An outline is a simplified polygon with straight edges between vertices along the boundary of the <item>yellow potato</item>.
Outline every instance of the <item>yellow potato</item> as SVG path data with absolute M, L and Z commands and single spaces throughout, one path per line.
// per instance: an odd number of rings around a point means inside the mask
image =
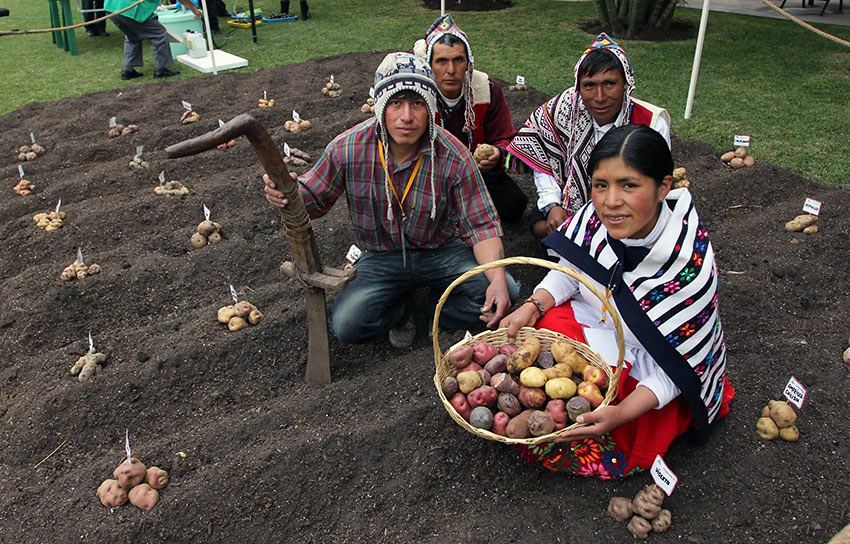
M 734 152 L 735 157 L 744 158 L 747 156 L 747 148 L 742 146 L 737 148 L 736 148 Z
M 538 388 L 544 386 L 548 379 L 543 370 L 538 367 L 531 366 L 521 371 L 520 378 L 520 383 L 525 386 Z
M 818 222 L 818 216 L 810 214 L 802 214 L 797 216 L 792 220 L 787 222 L 785 226 L 786 230 L 793 232 L 798 232 L 803 230 L 807 227 Z
M 762 417 L 757 422 L 757 434 L 762 438 L 768 440 L 773 440 L 778 436 L 779 430 L 775 422 L 769 417 Z
M 545 392 L 550 398 L 557 399 L 567 399 L 575 396 L 577 389 L 575 382 L 569 378 L 562 377 L 549 380 L 545 383 Z
M 566 363 L 558 363 L 543 371 L 546 376 L 549 380 L 557 378 L 570 378 L 572 375 L 572 368 Z
M 791 442 L 796 442 L 799 438 L 799 430 L 795 425 L 791 425 L 791 426 L 779 429 L 779 437 L 783 440 Z
M 516 352 L 509 357 L 507 364 L 507 368 L 508 372 L 513 373 L 519 372 L 533 365 L 539 354 L 541 347 L 540 340 L 535 337 L 529 337 Z
M 217 314 L 217 318 L 219 322 L 224 323 L 229 323 L 230 319 L 236 315 L 233 305 L 229 305 L 219 308 Z
M 556 363 L 568 363 L 568 356 L 575 351 L 571 343 L 570 343 L 565 340 L 557 340 L 551 346 L 550 350 Z
M 729 163 L 734 157 L 735 159 L 735 153 L 734 151 L 730 151 L 721 155 L 721 161 Z

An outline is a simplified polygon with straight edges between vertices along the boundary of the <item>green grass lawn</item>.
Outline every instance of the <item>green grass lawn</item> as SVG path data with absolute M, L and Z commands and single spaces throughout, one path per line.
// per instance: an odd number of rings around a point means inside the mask
M 673 132 L 682 138 L 710 143 L 718 149 L 730 148 L 735 133 L 752 136 L 752 154 L 759 160 L 772 161 L 804 176 L 829 185 L 848 185 L 850 106 L 850 50 L 787 21 L 711 13 L 691 120 L 683 118 L 696 40 L 658 42 L 622 41 L 633 62 L 637 80 L 636 96 L 667 108 L 673 118 Z M 250 30 L 231 30 L 221 18 L 223 33 L 215 37 L 225 50 L 249 60 L 249 71 L 347 52 L 396 49 L 408 50 L 439 13 L 424 9 L 417 0 L 384 0 L 380 2 L 350 0 L 316 1 L 311 4 L 311 20 L 259 26 L 257 44 L 252 43 Z M 542 0 L 515 0 L 515 7 L 497 12 L 456 12 L 455 19 L 470 37 L 477 67 L 497 77 L 513 81 L 518 73 L 524 75 L 530 85 L 551 94 L 573 84 L 573 64 L 593 37 L 581 31 L 575 22 L 594 18 L 592 3 Z M 109 22 L 107 38 L 88 38 L 80 28 L 76 33 L 80 53 L 74 57 L 52 45 L 50 34 L 0 37 L 1 115 L 32 101 L 48 101 L 116 87 L 149 83 L 153 70 L 151 49 L 145 49 L 146 77 L 129 82 L 120 81 L 123 35 Z M 13 16 L 0 19 L 1 30 L 46 28 L 49 24 L 46 1 L 2 0 Z M 268 14 L 279 11 L 279 0 L 255 0 L 255 6 Z M 675 18 L 698 25 L 700 11 L 679 9 Z M 822 29 L 850 42 L 850 28 L 823 25 Z M 210 77 L 183 66 L 177 78 Z M 239 0 L 238 9 L 247 8 L 247 1 Z

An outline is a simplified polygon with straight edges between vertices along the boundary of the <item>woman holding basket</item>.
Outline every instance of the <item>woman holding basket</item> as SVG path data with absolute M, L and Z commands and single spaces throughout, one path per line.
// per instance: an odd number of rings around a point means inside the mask
M 707 440 L 716 421 L 727 413 L 734 391 L 725 376 L 725 339 L 718 312 L 718 279 L 713 250 L 687 189 L 671 189 L 673 160 L 663 136 L 643 125 L 628 125 L 612 130 L 600 140 L 590 156 L 591 198 L 565 225 L 542 241 L 559 255 L 561 265 L 580 270 L 610 300 L 624 321 L 625 363 L 614 402 L 578 417 L 583 426 L 563 434 L 557 442 L 522 448 L 522 456 L 552 469 L 607 479 L 623 477 L 650 467 L 657 455 L 663 455 L 676 437 L 695 427 L 701 444 Z M 562 272 L 550 271 L 526 302 L 501 322 L 512 338 L 521 326 L 550 329 L 587 344 L 604 353 L 617 343 L 613 321 L 597 298 L 584 285 Z

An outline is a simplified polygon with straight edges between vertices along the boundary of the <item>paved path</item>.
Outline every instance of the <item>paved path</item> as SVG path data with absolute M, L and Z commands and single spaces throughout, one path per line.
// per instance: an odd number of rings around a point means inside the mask
M 801 3 L 803 0 L 787 0 L 785 5 L 784 10 L 806 22 L 817 26 L 828 25 L 850 26 L 850 0 L 844 2 L 842 13 L 838 13 L 839 0 L 831 0 L 823 16 L 819 15 L 824 5 L 822 0 L 815 1 L 813 6 L 802 7 Z M 764 4 L 759 0 L 710 0 L 710 11 L 716 11 L 746 15 L 789 20 L 776 11 Z M 701 10 L 703 4 L 701 0 L 686 0 L 686 4 L 681 4 L 677 7 Z M 781 0 L 774 0 L 777 6 L 781 5 Z M 807 4 L 809 0 L 805 0 Z

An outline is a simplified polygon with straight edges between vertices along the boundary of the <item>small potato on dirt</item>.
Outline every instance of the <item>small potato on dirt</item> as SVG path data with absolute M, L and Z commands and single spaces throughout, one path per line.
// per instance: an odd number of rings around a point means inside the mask
M 250 326 L 248 322 L 244 318 L 237 316 L 233 316 L 228 323 L 228 329 L 233 332 L 241 330 Z
M 128 496 L 131 504 L 143 510 L 148 511 L 155 507 L 159 499 L 159 492 L 146 483 L 142 483 L 130 489 Z
M 264 315 L 257 309 L 255 308 L 250 311 L 248 318 L 248 322 L 252 325 L 256 325 L 260 323 L 264 319 Z
M 301 131 L 305 132 L 307 131 L 311 128 L 312 124 L 309 120 L 303 119 L 302 118 L 299 122 L 299 126 Z
M 554 421 L 550 414 L 544 411 L 536 410 L 529 416 L 528 422 L 529 432 L 535 436 L 542 436 L 551 433 L 554 429 Z
M 31 151 L 31 152 L 26 153 L 25 156 L 27 161 L 32 161 L 37 159 L 38 157 L 38 155 L 34 152 Z
M 744 162 L 744 158 L 736 157 L 731 160 L 729 164 L 734 168 L 737 169 L 743 168 L 745 166 Z
M 511 373 L 519 372 L 533 365 L 539 354 L 541 346 L 540 340 L 535 337 L 529 337 L 515 353 L 508 358 L 507 366 L 507 370 Z
M 628 519 L 633 515 L 632 500 L 625 497 L 619 497 L 615 496 L 610 499 L 607 512 L 610 516 L 617 521 L 622 522 Z
M 842 358 L 844 363 L 846 364 L 850 364 L 850 347 L 848 347 L 843 353 Z
M 766 440 L 773 440 L 778 436 L 779 430 L 774 421 L 769 417 L 762 417 L 757 422 L 757 428 L 756 426 L 757 433 L 760 437 Z
M 748 153 L 747 152 L 747 148 L 743 146 L 742 146 L 735 148 L 734 153 L 735 157 L 742 158 L 742 159 L 746 157 Z
M 215 245 L 221 242 L 222 238 L 221 234 L 217 231 L 212 233 L 208 236 L 208 243 L 212 245 Z
M 128 493 L 126 489 L 121 487 L 116 479 L 106 479 L 98 488 L 97 495 L 103 505 L 109 507 L 115 507 L 120 506 L 126 503 L 128 499 Z
M 816 224 L 819 217 L 811 214 L 801 214 L 785 224 L 786 231 L 795 232 L 799 232 L 811 225 Z
M 467 395 L 467 399 L 470 405 L 474 408 L 481 406 L 492 406 L 496 404 L 498 393 L 494 388 L 486 385 L 482 385 L 472 391 Z
M 449 376 L 442 381 L 441 389 L 446 398 L 450 398 L 459 391 L 457 380 L 455 377 Z
M 488 361 L 484 366 L 484 370 L 486 370 L 491 376 L 499 373 L 503 373 L 506 371 L 506 367 L 508 356 L 501 354 L 497 354 Z
M 236 303 L 233 308 L 236 316 L 244 318 L 247 318 L 251 311 L 251 310 L 256 308 L 250 302 L 242 300 Z
M 651 525 L 649 521 L 640 516 L 635 515 L 631 519 L 627 526 L 628 529 L 634 538 L 639 539 L 647 539 L 650 531 L 651 531 Z
M 448 358 L 454 366 L 455 368 L 460 369 L 468 365 L 472 359 L 473 353 L 473 349 L 471 346 L 464 344 L 456 347 L 452 349 L 448 356 Z
M 126 489 L 132 488 L 144 480 L 147 468 L 142 462 L 135 458 L 131 458 L 129 462 L 125 460 L 114 470 L 113 477 L 117 480 L 119 485 Z
M 510 420 L 510 416 L 504 412 L 497 412 L 494 416 L 493 421 L 493 425 L 491 431 L 496 434 L 501 436 L 505 436 L 507 426 Z
M 197 227 L 197 232 L 204 236 L 208 236 L 212 233 L 216 231 L 215 225 L 212 221 L 208 220 L 203 220 Z
M 190 243 L 194 248 L 198 249 L 207 246 L 207 238 L 203 235 L 197 232 L 192 235 L 190 239 Z
M 545 392 L 541 389 L 521 386 L 518 398 L 521 404 L 527 408 L 540 408 L 544 406 L 547 400 Z
M 511 417 L 515 416 L 521 412 L 522 408 L 516 396 L 510 393 L 500 393 L 498 396 L 497 405 L 499 410 L 507 414 Z
M 816 224 L 803 228 L 803 233 L 809 235 L 817 233 L 819 230 L 819 226 Z
M 777 427 L 781 429 L 793 425 L 797 419 L 797 415 L 793 408 L 788 404 L 784 402 L 774 402 L 770 407 L 770 418 L 775 422 Z
M 647 519 L 654 519 L 660 512 L 664 497 L 664 493 L 656 484 L 651 484 L 638 492 L 635 496 L 632 502 L 633 513 L 642 516 Z
M 471 408 L 467 400 L 466 396 L 462 393 L 458 392 L 450 399 L 450 403 L 460 416 L 464 419 L 468 421 L 471 414 Z
M 169 482 L 168 472 L 155 466 L 152 466 L 147 469 L 146 473 L 145 482 L 153 489 L 158 490 L 164 488 Z
M 473 408 L 470 414 L 469 421 L 473 427 L 489 430 L 492 428 L 494 420 L 493 412 L 485 406 L 478 406 Z
M 752 156 L 748 155 L 749 156 L 744 157 L 744 166 L 749 167 L 754 166 L 755 162 L 755 160 Z
M 545 384 L 545 391 L 548 396 L 553 399 L 568 399 L 576 395 L 577 387 L 575 383 L 569 378 L 554 378 L 556 379 L 548 380 Z
M 520 375 L 520 383 L 526 387 L 537 388 L 543 387 L 547 383 L 547 378 L 543 370 L 538 367 L 531 366 L 523 370 Z
M 233 305 L 228 305 L 218 309 L 217 315 L 217 319 L 219 322 L 224 324 L 229 323 L 230 319 L 236 315 Z
M 666 509 L 662 509 L 657 517 L 651 520 L 652 531 L 658 533 L 662 533 L 666 531 L 670 526 L 672 522 L 672 515 L 670 511 Z
M 469 393 L 483 385 L 483 381 L 480 375 L 477 371 L 467 371 L 461 372 L 456 377 L 460 391 L 465 394 Z
M 782 440 L 792 442 L 796 442 L 799 438 L 799 431 L 795 424 L 787 427 L 781 428 L 779 430 L 779 436 Z

